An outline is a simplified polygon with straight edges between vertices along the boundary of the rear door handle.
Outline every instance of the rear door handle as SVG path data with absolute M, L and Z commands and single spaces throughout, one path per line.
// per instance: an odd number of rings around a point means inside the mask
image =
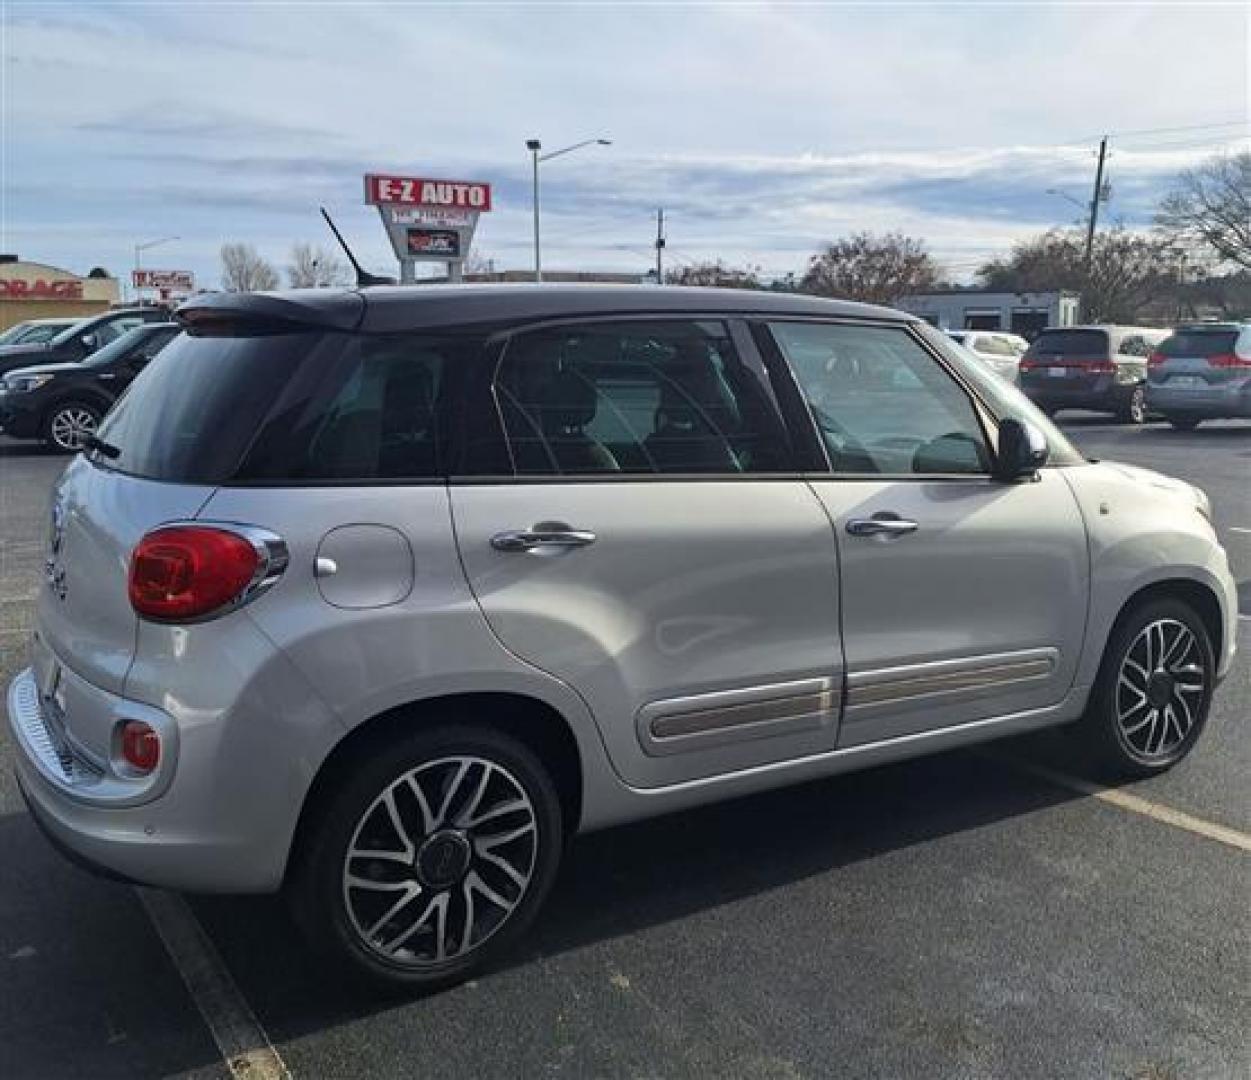
M 566 548 L 587 546 L 595 542 L 596 534 L 586 530 L 578 530 L 554 523 L 541 523 L 528 530 L 513 530 L 497 533 L 491 537 L 490 542 L 494 549 L 504 552 L 523 552 L 543 547 Z
M 846 533 L 855 536 L 901 536 L 915 532 L 919 527 L 918 522 L 893 517 L 853 518 L 846 523 Z

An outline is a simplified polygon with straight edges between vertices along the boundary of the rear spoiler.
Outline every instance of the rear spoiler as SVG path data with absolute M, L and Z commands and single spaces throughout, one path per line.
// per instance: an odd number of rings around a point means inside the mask
M 366 306 L 364 298 L 357 291 L 341 289 L 309 289 L 278 293 L 227 293 L 205 294 L 191 298 L 178 307 L 173 317 L 183 329 L 195 336 L 248 336 L 273 333 L 286 333 L 318 329 L 349 331 L 356 329 L 363 319 Z

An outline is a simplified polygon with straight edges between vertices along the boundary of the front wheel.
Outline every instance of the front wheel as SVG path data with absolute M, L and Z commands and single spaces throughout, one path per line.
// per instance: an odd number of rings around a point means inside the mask
M 1194 746 L 1206 722 L 1215 681 L 1214 647 L 1203 621 L 1191 607 L 1180 600 L 1164 599 L 1143 604 L 1120 621 L 1108 642 L 1096 683 L 1079 727 L 1098 764 L 1111 773 L 1128 777 L 1148 777 L 1167 770 L 1184 758 Z
M 563 845 L 560 802 L 547 771 L 526 746 L 491 728 L 451 725 L 411 733 L 378 749 L 351 772 L 315 813 L 288 885 L 296 917 L 311 942 L 371 980 L 423 991 L 460 981 L 498 957 L 528 927 L 552 885 Z
M 1136 386 L 1118 412 L 1118 419 L 1123 423 L 1139 425 L 1145 423 L 1147 416 L 1145 387 Z
M 52 409 L 45 420 L 43 435 L 45 442 L 53 449 L 62 453 L 76 453 L 85 447 L 87 439 L 95 433 L 102 416 L 102 411 L 95 405 L 78 401 L 60 403 Z

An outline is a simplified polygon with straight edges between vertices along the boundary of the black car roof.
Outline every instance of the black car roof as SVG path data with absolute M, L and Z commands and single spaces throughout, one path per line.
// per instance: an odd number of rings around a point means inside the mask
M 310 289 L 244 294 L 225 293 L 196 296 L 179 307 L 175 317 L 186 326 L 214 316 L 271 319 L 336 329 L 381 332 L 574 316 L 659 313 L 736 313 L 765 316 L 819 316 L 913 322 L 917 317 L 894 309 L 795 294 L 715 288 L 544 284 L 384 286 L 361 289 Z

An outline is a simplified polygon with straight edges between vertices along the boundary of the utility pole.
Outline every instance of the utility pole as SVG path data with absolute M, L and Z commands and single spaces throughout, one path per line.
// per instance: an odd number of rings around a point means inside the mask
M 657 285 L 663 285 L 663 251 L 665 247 L 664 226 L 664 213 L 663 208 L 657 208 L 657 234 L 655 242 L 656 260 L 655 272 Z
M 1097 224 L 1099 203 L 1101 199 L 1103 187 L 1103 179 L 1108 138 L 1104 135 L 1099 146 L 1097 168 L 1093 192 L 1090 204 L 1084 256 L 1085 275 L 1089 278 L 1092 262 L 1094 237 Z

